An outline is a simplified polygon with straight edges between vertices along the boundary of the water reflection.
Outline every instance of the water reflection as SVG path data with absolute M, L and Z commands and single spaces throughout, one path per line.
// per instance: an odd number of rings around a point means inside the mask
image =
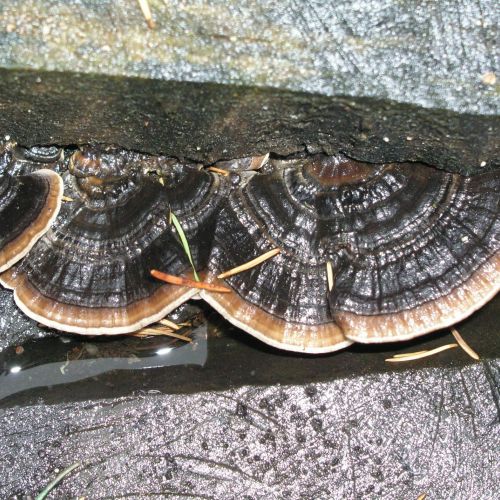
M 83 338 L 79 336 L 48 333 L 48 338 L 28 340 L 21 345 L 12 345 L 0 352 L 0 399 L 30 389 L 71 383 L 115 370 L 136 370 L 181 365 L 204 366 L 207 360 L 207 323 L 198 316 L 188 325 L 177 332 L 191 337 L 191 343 L 164 336 L 141 338 L 126 336 Z

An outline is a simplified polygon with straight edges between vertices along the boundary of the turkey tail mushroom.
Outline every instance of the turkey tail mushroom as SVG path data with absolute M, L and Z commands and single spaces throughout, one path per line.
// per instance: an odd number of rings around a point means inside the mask
M 500 177 L 493 173 L 467 178 L 420 164 L 366 164 L 340 156 L 317 155 L 306 159 L 275 161 L 269 173 L 254 176 L 243 188 L 233 192 L 221 209 L 209 264 L 209 280 L 216 282 L 221 272 L 255 258 L 274 247 L 280 249 L 280 254 L 258 266 L 219 282 L 233 289 L 232 295 L 201 292 L 203 298 L 235 325 L 267 343 L 283 349 L 312 353 L 335 351 L 354 342 L 384 342 L 409 339 L 450 325 L 466 317 L 493 297 L 500 289 L 500 224 L 499 217 Z
M 48 169 L 43 169 L 31 174 L 18 176 L 4 175 L 0 176 L 0 272 L 7 270 L 24 257 L 49 228 L 57 216 L 60 209 L 63 192 L 63 185 L 62 180 L 58 174 Z
M 73 185 L 72 202 L 65 203 L 52 231 L 42 238 L 31 253 L 21 264 L 2 275 L 3 283 L 15 290 L 15 301 L 23 312 L 40 323 L 63 331 L 84 334 L 120 334 L 133 332 L 161 319 L 169 312 L 197 293 L 189 288 L 169 285 L 154 280 L 150 275 L 150 269 L 159 268 L 177 275 L 189 273 L 190 265 L 168 221 L 169 201 L 166 192 L 161 185 L 144 175 L 129 158 L 126 152 L 96 147 L 88 147 L 75 153 L 71 159 L 69 183 Z

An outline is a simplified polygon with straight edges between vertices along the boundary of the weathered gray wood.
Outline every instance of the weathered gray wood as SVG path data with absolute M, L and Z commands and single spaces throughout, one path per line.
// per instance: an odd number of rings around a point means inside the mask
M 487 73 L 499 71 L 495 46 L 498 39 L 499 12 L 496 0 L 449 0 L 417 2 L 410 0 L 325 1 L 319 0 L 197 0 L 149 0 L 156 26 L 155 30 L 148 30 L 136 0 L 52 0 L 3 0 L 0 5 L 0 66 L 78 71 L 192 81 L 261 85 L 333 95 L 372 96 L 465 112 L 494 113 L 498 111 L 498 86 Z
M 84 464 L 63 481 L 52 494 L 52 498 L 124 499 L 179 498 L 326 500 L 396 498 L 415 499 L 424 492 L 428 498 L 450 499 L 491 499 L 497 497 L 500 436 L 498 432 L 498 405 L 499 363 L 492 361 L 459 369 L 425 369 L 409 373 L 376 374 L 321 383 L 280 386 L 246 386 L 222 391 L 177 395 L 160 395 L 144 392 L 134 396 L 70 404 L 41 405 L 7 409 L 0 413 L 0 493 L 3 498 L 27 498 L 36 494 L 63 469 L 77 462 Z

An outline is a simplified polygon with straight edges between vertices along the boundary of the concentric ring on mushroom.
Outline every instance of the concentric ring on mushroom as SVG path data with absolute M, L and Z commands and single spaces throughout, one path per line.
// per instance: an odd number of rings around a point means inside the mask
M 40 323 L 59 330 L 81 334 L 119 334 L 133 332 L 159 320 L 188 299 L 202 298 L 239 329 L 277 348 L 308 353 L 325 353 L 344 348 L 355 342 L 375 343 L 407 340 L 455 324 L 488 302 L 500 289 L 500 177 L 497 171 L 466 177 L 416 163 L 368 164 L 339 155 L 305 155 L 283 159 L 265 155 L 225 161 L 209 166 L 105 146 L 90 145 L 64 152 L 36 150 L 23 153 L 18 146 L 5 149 L 0 184 L 0 248 L 1 284 L 14 290 L 15 301 L 23 312 Z M 29 175 L 18 164 L 23 161 L 29 163 Z

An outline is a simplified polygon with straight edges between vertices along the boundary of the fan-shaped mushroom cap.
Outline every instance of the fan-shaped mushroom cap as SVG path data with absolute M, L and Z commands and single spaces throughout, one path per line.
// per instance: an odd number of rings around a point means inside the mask
M 15 299 L 20 308 L 29 316 L 44 324 L 61 330 L 83 334 L 116 334 L 134 331 L 159 319 L 195 294 L 195 290 L 164 284 L 151 278 L 150 270 L 156 268 L 175 275 L 182 275 L 190 270 L 189 262 L 168 221 L 169 203 L 167 192 L 160 184 L 127 167 L 127 156 L 111 151 L 88 148 L 73 155 L 70 167 L 74 202 L 64 204 L 61 215 L 51 231 L 41 239 L 27 258 L 16 268 L 4 274 L 1 281 L 15 289 Z
M 285 349 L 315 353 L 331 351 L 347 346 L 350 341 L 375 342 L 407 339 L 455 323 L 489 300 L 499 290 L 499 175 L 494 173 L 468 179 L 418 164 L 370 165 L 343 158 L 317 155 L 311 159 L 274 163 L 274 172 L 253 177 L 244 188 L 233 193 L 221 209 L 209 269 L 213 280 L 220 273 L 252 259 L 272 248 L 281 248 L 280 254 L 256 267 L 224 280 L 235 292 L 227 295 L 202 292 L 202 296 L 234 324 L 268 343 Z M 327 265 L 331 267 L 333 279 L 328 280 Z
M 500 287 L 500 177 L 496 171 L 469 178 L 436 170 L 422 165 L 406 165 L 389 165 L 370 183 L 358 190 L 359 201 L 351 204 L 350 209 L 355 215 L 356 229 L 351 245 L 339 260 L 336 284 L 330 301 L 335 319 L 349 338 L 358 342 L 372 343 L 405 340 L 452 325 L 468 316 L 496 295 Z M 370 184 L 377 187 L 378 199 L 368 199 Z
M 218 214 L 218 207 L 227 196 L 232 184 L 222 177 L 191 165 L 173 162 L 163 171 L 165 183 L 165 189 L 167 196 L 170 210 L 177 216 L 188 239 L 193 259 L 198 269 L 206 269 L 214 235 L 216 221 Z
M 26 255 L 36 242 L 48 229 L 59 212 L 63 190 L 62 181 L 58 174 L 50 170 L 44 169 L 29 175 L 18 176 L 4 175 L 0 176 L 0 273 L 13 265 Z
M 6 149 L 6 153 L 9 158 L 8 172 L 14 175 L 24 175 L 45 168 L 55 171 L 60 174 L 64 167 L 64 149 L 53 146 L 42 147 L 38 146 L 30 148 L 24 148 L 18 145 L 10 145 Z

